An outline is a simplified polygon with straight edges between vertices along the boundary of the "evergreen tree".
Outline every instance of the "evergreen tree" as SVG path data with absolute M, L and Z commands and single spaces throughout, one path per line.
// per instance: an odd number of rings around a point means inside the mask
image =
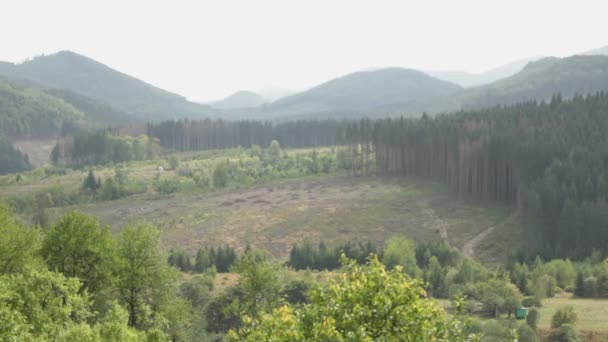
M 83 183 L 83 189 L 88 190 L 94 192 L 96 191 L 98 187 L 98 183 L 96 178 L 92 169 L 89 169 L 89 170 L 88 174 Z

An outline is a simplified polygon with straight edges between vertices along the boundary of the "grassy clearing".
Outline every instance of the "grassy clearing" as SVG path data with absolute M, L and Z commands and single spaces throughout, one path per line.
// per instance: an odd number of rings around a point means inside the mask
M 585 330 L 602 331 L 608 334 L 608 300 L 604 299 L 573 298 L 570 295 L 552 298 L 543 300 L 543 306 L 540 310 L 541 316 L 539 326 L 543 328 L 550 328 L 551 318 L 557 309 L 564 306 L 569 305 L 573 306 L 577 314 L 578 319 L 575 325 L 579 330 Z
M 198 170 L 212 170 L 214 165 L 227 159 L 236 160 L 247 152 L 237 149 L 218 151 L 190 152 L 177 154 L 181 163 L 178 170 L 170 170 L 166 159 L 130 162 L 123 165 L 129 178 L 148 184 L 148 191 L 112 201 L 90 201 L 78 205 L 49 208 L 47 212 L 52 221 L 71 210 L 78 210 L 95 215 L 117 232 L 128 223 L 149 222 L 162 229 L 164 243 L 169 247 L 179 246 L 193 251 L 204 245 L 229 244 L 241 251 L 247 244 L 267 250 L 274 257 L 285 258 L 293 244 L 306 238 L 316 242 L 322 240 L 329 244 L 355 240 L 367 240 L 380 244 L 393 235 L 403 235 L 418 241 L 430 241 L 447 240 L 454 247 L 462 249 L 465 243 L 491 226 L 501 227 L 494 233 L 507 234 L 512 242 L 520 237 L 512 232 L 517 226 L 514 220 L 512 225 L 501 224 L 509 219 L 509 209 L 493 205 L 474 205 L 451 198 L 444 185 L 421 179 L 381 179 L 373 177 L 352 177 L 335 173 L 312 176 L 299 176 L 257 181 L 253 183 L 235 184 L 223 189 L 203 189 L 195 186 L 184 188 L 174 194 L 162 195 L 154 191 L 151 185 L 159 175 L 164 178 L 190 179 L 179 175 L 179 168 Z M 66 191 L 78 191 L 88 170 L 63 170 L 60 174 L 39 169 L 21 174 L 18 183 L 14 175 L 0 177 L 0 197 L 29 195 L 56 185 Z M 502 238 L 496 243 L 480 244 L 478 253 L 484 261 L 499 261 L 510 246 Z M 103 180 L 114 175 L 114 166 L 94 167 L 95 174 Z M 26 211 L 22 217 L 26 222 L 34 214 Z M 311 150 L 291 150 L 286 153 L 307 153 Z M 163 166 L 166 171 L 158 172 L 158 166 Z
M 323 176 L 277 182 L 245 188 L 225 190 L 206 193 L 178 193 L 167 196 L 144 194 L 113 201 L 91 203 L 77 206 L 52 209 L 52 216 L 56 218 L 69 210 L 80 210 L 100 217 L 101 221 L 118 231 L 126 224 L 139 221 L 149 222 L 161 228 L 165 243 L 169 246 L 180 246 L 193 251 L 203 245 L 229 244 L 241 250 L 248 244 L 266 250 L 275 257 L 285 258 L 293 243 L 306 239 L 336 243 L 351 240 L 368 240 L 381 244 L 393 235 L 404 235 L 419 241 L 437 241 L 441 239 L 438 220 L 447 226 L 450 243 L 460 249 L 467 238 L 495 223 L 506 219 L 509 214 L 492 207 L 479 207 L 451 199 L 440 184 L 418 180 L 386 180 L 369 177 Z M 486 253 L 491 255 L 491 249 Z

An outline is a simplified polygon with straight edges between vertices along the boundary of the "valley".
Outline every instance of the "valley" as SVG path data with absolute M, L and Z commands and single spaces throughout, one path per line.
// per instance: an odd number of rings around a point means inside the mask
M 418 50 L 406 31 L 424 37 L 431 25 L 400 31 L 404 11 L 382 25 L 368 25 L 378 13 L 369 12 L 347 31 L 342 22 L 351 3 L 342 5 L 340 17 L 326 12 L 333 1 L 310 13 L 312 21 L 297 9 L 288 21 L 275 22 L 275 7 L 260 13 L 257 1 L 253 9 L 230 11 L 229 21 L 212 11 L 192 11 L 193 17 L 174 26 L 168 16 L 148 27 L 139 24 L 142 10 L 127 16 L 130 26 L 143 30 L 119 46 L 120 38 L 100 39 L 122 20 L 123 8 L 114 11 L 87 43 L 73 45 L 85 54 L 64 49 L 66 42 L 33 57 L 1 53 L 0 60 L 0 341 L 125 342 L 363 341 L 536 342 L 607 342 L 608 333 L 608 47 L 591 49 L 580 38 L 567 49 L 539 50 L 553 41 L 543 32 L 510 39 L 484 39 L 467 46 L 471 31 L 439 44 L 464 24 L 445 25 L 434 7 L 432 19 L 442 31 Z M 369 33 L 378 28 L 397 33 L 389 47 L 402 53 L 381 52 L 384 36 Z M 334 35 L 319 34 L 327 15 Z M 296 33 L 285 29 L 302 18 L 307 22 Z M 515 42 L 534 38 L 519 56 Z M 86 22 L 62 20 L 86 32 Z M 350 43 L 357 46 L 349 55 L 340 55 Z M 34 36 L 55 30 L 55 21 Z M 566 46 L 568 35 L 560 34 L 558 46 Z M 45 41 L 51 47 L 65 32 Z M 155 45 L 153 51 L 139 52 L 148 43 Z M 104 48 L 105 40 L 118 45 Z M 246 28 L 240 23 L 255 18 Z M 207 30 L 192 30 L 211 23 Z

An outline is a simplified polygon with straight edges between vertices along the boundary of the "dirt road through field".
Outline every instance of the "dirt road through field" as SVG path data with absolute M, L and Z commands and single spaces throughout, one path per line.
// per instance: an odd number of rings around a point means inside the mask
M 489 234 L 497 227 L 493 226 L 492 226 L 480 233 L 472 239 L 466 242 L 464 246 L 463 245 L 462 253 L 466 256 L 470 258 L 473 258 L 474 254 L 474 250 L 477 245 Z

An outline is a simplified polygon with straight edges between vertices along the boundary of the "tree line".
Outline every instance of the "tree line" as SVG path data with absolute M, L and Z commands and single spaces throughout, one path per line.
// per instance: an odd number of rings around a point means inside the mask
M 324 146 L 330 146 L 336 144 L 336 131 L 346 124 L 342 121 L 330 120 L 305 120 L 274 124 L 267 122 L 250 120 L 234 121 L 226 121 L 221 119 L 189 120 L 171 120 L 158 123 L 148 123 L 147 128 L 148 137 L 158 139 L 162 147 L 181 151 L 219 149 L 238 147 L 248 148 L 254 145 L 263 146 L 268 146 L 272 140 L 278 140 L 283 147 L 294 148 Z
M 461 112 L 450 115 L 424 116 L 417 119 L 391 118 L 372 121 L 366 120 L 350 123 L 343 132 L 342 139 L 364 162 L 368 160 L 379 175 L 404 177 L 413 176 L 425 177 L 444 182 L 456 197 L 477 202 L 496 201 L 513 206 L 525 225 L 525 243 L 521 252 L 530 258 L 539 253 L 545 258 L 560 257 L 584 258 L 594 250 L 608 253 L 608 134 L 608 93 L 599 93 L 591 96 L 576 96 L 567 102 L 557 95 L 547 102 L 531 102 L 505 107 L 498 107 L 472 112 Z

